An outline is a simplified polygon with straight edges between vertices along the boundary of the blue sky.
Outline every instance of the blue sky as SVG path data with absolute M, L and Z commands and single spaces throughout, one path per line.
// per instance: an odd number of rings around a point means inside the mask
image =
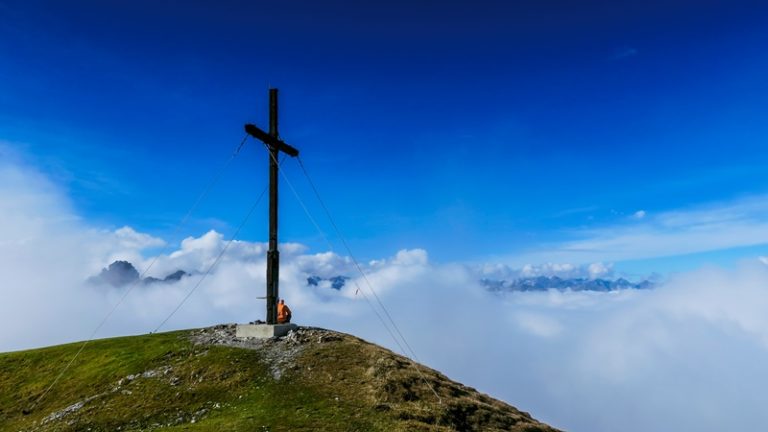
M 137 1 L 0 1 L 0 269 L 10 301 L 0 303 L 0 326 L 29 322 L 24 331 L 0 333 L 0 351 L 84 339 L 103 318 L 103 311 L 116 311 L 97 337 L 147 333 L 178 309 L 166 327 L 178 329 L 263 318 L 263 303 L 255 298 L 263 290 L 267 208 L 264 201 L 204 285 L 201 278 L 267 182 L 267 154 L 250 140 L 185 226 L 174 229 L 213 175 L 221 170 L 244 135 L 243 123 L 267 124 L 267 89 L 280 88 L 281 136 L 297 148 L 372 284 L 426 364 L 566 430 L 600 431 L 733 430 L 768 424 L 761 385 L 768 377 L 768 145 L 768 3 L 754 1 L 578 2 L 536 0 L 487 2 Z M 358 277 L 294 160 L 283 169 L 336 248 L 331 254 L 283 180 L 281 208 L 281 241 L 298 243 L 282 249 L 281 290 L 301 324 L 341 330 L 396 349 L 350 281 L 345 291 L 305 285 L 308 275 Z M 661 274 L 658 290 L 488 294 L 478 281 L 552 271 L 638 279 Z M 183 268 L 194 275 L 160 290 L 136 290 L 115 310 L 114 293 L 82 283 L 115 259 L 127 259 L 156 278 Z M 483 320 L 455 319 L 472 311 L 483 311 Z
M 95 225 L 114 228 L 126 225 L 173 241 L 214 229 L 230 235 L 266 182 L 266 154 L 252 141 L 236 159 L 188 225 L 175 235 L 173 230 L 211 176 L 220 169 L 242 137 L 243 122 L 267 123 L 267 88 L 281 89 L 281 136 L 302 151 L 302 157 L 356 253 L 366 260 L 389 255 L 401 248 L 425 248 L 436 261 L 570 262 L 615 261 L 616 269 L 634 274 L 673 271 L 712 262 L 722 264 L 766 254 L 768 209 L 760 203 L 768 192 L 766 136 L 768 7 L 757 2 L 392 2 L 194 2 L 0 1 L 0 140 L 68 191 L 78 214 Z M 320 251 L 327 248 L 284 184 L 280 240 L 302 242 Z M 285 171 L 327 232 L 332 231 L 295 164 L 288 160 Z M 266 240 L 266 207 L 265 202 L 240 236 L 253 242 Z

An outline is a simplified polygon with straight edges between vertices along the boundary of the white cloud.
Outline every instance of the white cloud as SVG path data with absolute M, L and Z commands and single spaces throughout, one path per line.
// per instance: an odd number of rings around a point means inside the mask
M 587 278 L 591 279 L 600 278 L 609 278 L 613 276 L 613 264 L 609 263 L 596 262 L 584 265 L 577 265 L 569 263 L 553 263 L 535 264 L 525 264 L 518 268 L 512 266 L 507 264 L 495 263 L 486 263 L 479 266 L 472 267 L 475 271 L 479 272 L 481 277 L 500 280 L 511 280 L 519 278 L 523 278 L 543 276 L 557 276 L 563 278 Z
M 642 210 L 637 210 L 633 215 L 634 218 L 637 219 L 641 219 L 645 218 L 646 214 L 647 214 L 646 211 Z
M 590 278 L 594 279 L 601 277 L 609 276 L 612 274 L 612 270 L 613 264 L 605 264 L 601 262 L 597 262 L 588 265 L 587 268 Z
M 514 317 L 521 329 L 528 331 L 535 336 L 550 337 L 556 336 L 561 333 L 563 329 L 561 324 L 555 319 L 547 315 L 528 312 L 521 312 L 514 315 Z
M 526 264 L 520 271 L 520 276 L 525 277 L 532 277 L 546 275 L 553 275 L 570 276 L 574 274 L 574 272 L 580 273 L 581 269 L 574 265 L 569 263 L 562 264 L 552 263 L 544 263 L 546 264 L 538 265 Z
M 553 264 L 516 269 L 503 265 L 477 266 L 431 263 L 426 250 L 404 250 L 365 266 L 368 278 L 422 361 L 454 378 L 505 400 L 556 426 L 573 431 L 712 431 L 758 429 L 768 423 L 768 414 L 764 408 L 764 383 L 768 377 L 768 267 L 757 262 L 732 271 L 706 269 L 677 276 L 655 290 L 604 293 L 586 292 L 513 293 L 501 296 L 486 292 L 477 281 L 488 274 L 539 274 L 543 272 L 610 274 L 610 267 L 595 259 L 591 265 Z M 117 256 L 133 257 L 139 270 L 155 257 L 142 255 L 141 249 L 161 244 L 153 238 L 124 228 L 123 236 L 134 240 L 121 243 L 119 234 L 90 227 L 74 215 L 63 193 L 39 174 L 22 168 L 0 165 L 0 273 L 5 277 L 1 289 L 0 326 L 15 330 L 0 333 L 0 351 L 85 339 L 121 294 L 119 290 L 84 285 L 83 280 Z M 354 293 L 354 281 L 367 290 L 349 258 L 329 252 L 309 254 L 302 245 L 284 245 L 280 291 L 291 305 L 298 323 L 333 328 L 397 349 L 365 301 Z M 168 323 L 167 330 L 262 318 L 265 267 L 263 243 L 235 242 L 220 266 Z M 198 274 L 175 284 L 137 287 L 96 337 L 151 332 L 199 280 Z M 224 245 L 225 238 L 213 231 L 185 239 L 176 250 L 158 257 L 157 272 L 204 268 Z M 744 224 L 748 219 L 733 206 L 730 211 L 658 215 L 650 221 L 657 227 L 686 227 L 678 221 L 685 218 L 696 226 Z M 315 273 L 324 278 L 341 274 L 354 278 L 341 293 L 327 287 L 307 287 L 306 276 Z
M 398 252 L 392 262 L 396 265 L 408 266 L 419 265 L 426 265 L 428 261 L 428 256 L 426 251 L 422 249 L 415 249 L 411 250 L 402 250 Z
M 153 237 L 149 235 L 137 232 L 130 227 L 126 226 L 116 230 L 113 233 L 118 246 L 125 249 L 132 249 L 143 250 L 149 248 L 165 246 L 165 242 L 161 239 Z

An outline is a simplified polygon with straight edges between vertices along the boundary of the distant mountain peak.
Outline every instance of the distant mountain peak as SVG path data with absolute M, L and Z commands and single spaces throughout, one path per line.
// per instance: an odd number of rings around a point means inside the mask
M 89 283 L 110 285 L 117 288 L 122 287 L 140 281 L 144 284 L 150 284 L 159 282 L 168 283 L 174 283 L 189 275 L 186 271 L 180 270 L 170 274 L 163 278 L 148 277 L 141 279 L 139 273 L 131 262 L 119 260 L 112 263 L 101 271 L 98 275 L 93 276 L 88 279 Z
M 100 274 L 89 278 L 89 282 L 96 283 L 107 284 L 116 287 L 121 287 L 129 284 L 138 281 L 140 277 L 139 273 L 131 263 L 127 261 L 118 260 L 112 263 L 107 267 L 101 270 Z
M 345 285 L 347 280 L 349 280 L 349 277 L 340 275 L 332 277 L 327 278 L 323 278 L 319 276 L 314 275 L 307 277 L 307 286 L 319 286 L 322 282 L 327 281 L 330 283 L 330 287 L 335 290 L 341 290 Z
M 152 277 L 145 278 L 141 281 L 145 284 L 160 283 L 173 283 L 177 282 L 186 276 L 189 276 L 190 274 L 182 270 L 178 270 L 174 272 L 161 279 Z

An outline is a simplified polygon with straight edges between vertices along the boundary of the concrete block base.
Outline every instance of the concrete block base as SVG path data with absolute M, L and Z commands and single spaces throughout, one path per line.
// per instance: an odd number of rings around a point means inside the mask
M 287 335 L 289 331 L 298 329 L 298 325 L 290 323 L 288 324 L 276 324 L 272 325 L 268 324 L 238 324 L 236 327 L 236 337 L 243 338 L 257 338 L 261 339 L 275 337 L 281 337 Z

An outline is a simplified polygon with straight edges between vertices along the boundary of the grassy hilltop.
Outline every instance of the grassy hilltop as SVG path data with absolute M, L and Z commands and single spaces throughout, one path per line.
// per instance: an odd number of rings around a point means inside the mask
M 92 341 L 86 348 L 69 371 L 40 403 L 31 410 L 32 403 L 46 388 L 80 347 L 79 343 L 19 352 L 0 354 L 0 431 L 135 431 L 144 430 L 183 431 L 285 431 L 308 430 L 346 431 L 495 431 L 556 431 L 512 407 L 450 380 L 441 374 L 385 349 L 349 335 L 313 328 L 302 328 L 283 338 L 245 341 L 234 338 L 234 326 L 218 326 L 212 328 Z M 424 382 L 416 367 L 441 397 L 442 403 Z

